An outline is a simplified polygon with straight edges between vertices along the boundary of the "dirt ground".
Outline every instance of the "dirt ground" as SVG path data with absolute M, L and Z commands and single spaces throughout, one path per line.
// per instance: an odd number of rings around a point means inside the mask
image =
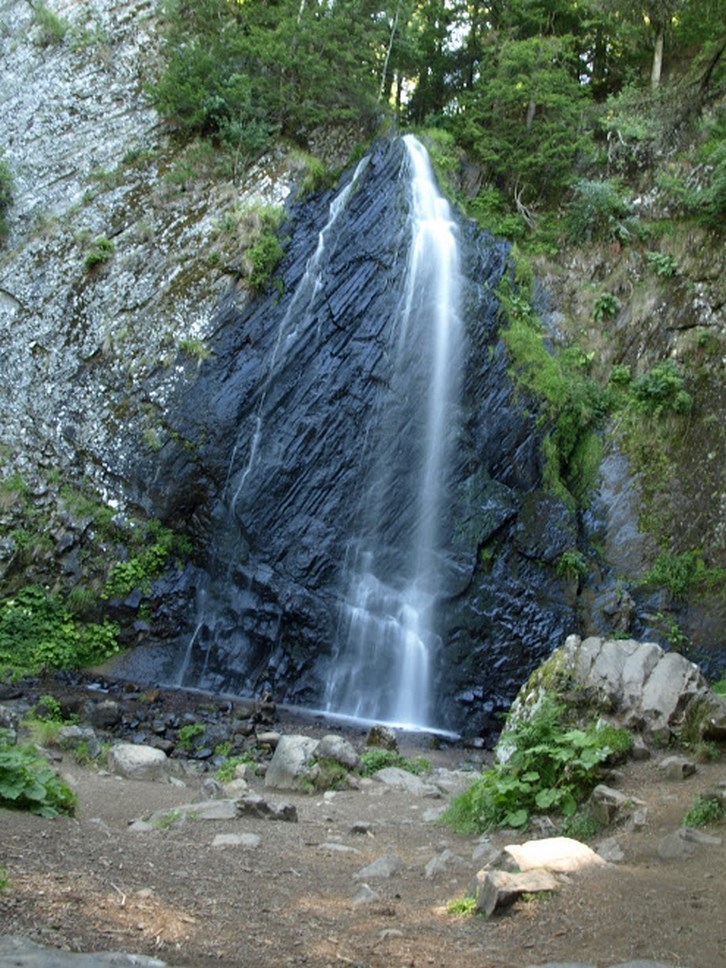
M 187 779 L 186 786 L 125 780 L 66 760 L 59 767 L 72 777 L 80 799 L 76 817 L 48 819 L 0 809 L 0 861 L 7 869 L 11 886 L 0 898 L 0 933 L 25 935 L 39 943 L 81 951 L 122 950 L 152 955 L 178 966 L 243 968 L 302 965 L 312 968 L 398 968 L 404 966 L 515 968 L 557 961 L 584 962 L 605 966 L 639 958 L 694 968 L 722 968 L 726 963 L 726 830 L 711 829 L 725 840 L 718 848 L 701 848 L 688 860 L 665 862 L 656 856 L 662 837 L 679 827 L 696 794 L 726 777 L 724 762 L 700 765 L 696 775 L 684 781 L 665 781 L 657 766 L 658 754 L 650 762 L 627 764 L 617 786 L 647 803 L 647 824 L 641 831 L 613 830 L 625 854 L 624 862 L 571 877 L 556 894 L 534 896 L 489 919 L 447 913 L 446 901 L 463 896 L 478 865 L 471 858 L 477 838 L 460 836 L 422 817 L 440 801 L 419 798 L 375 784 L 329 796 L 265 792 L 261 779 L 257 791 L 296 803 L 299 823 L 260 820 L 190 821 L 180 827 L 141 833 L 129 829 L 129 820 L 201 797 L 199 778 Z M 354 906 L 354 873 L 386 852 L 399 854 L 406 868 L 388 880 L 369 881 L 379 899 Z M 463 859 L 460 869 L 426 879 L 426 863 L 446 846 Z M 457 768 L 467 753 L 454 747 L 432 752 L 407 744 L 401 748 L 408 756 L 423 752 L 438 766 Z M 258 848 L 211 847 L 216 833 L 259 834 Z M 352 833 L 355 823 L 370 824 L 369 833 Z M 322 846 L 336 842 L 355 849 L 355 853 Z M 493 839 L 500 846 L 517 838 L 498 834 Z

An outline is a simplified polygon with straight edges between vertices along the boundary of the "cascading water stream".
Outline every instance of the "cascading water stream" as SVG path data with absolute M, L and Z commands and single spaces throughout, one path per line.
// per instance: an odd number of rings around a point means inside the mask
M 360 534 L 350 542 L 348 591 L 342 608 L 339 640 L 328 684 L 325 706 L 329 712 L 409 726 L 432 727 L 432 674 L 439 645 L 434 627 L 434 604 L 441 577 L 441 541 L 445 506 L 449 443 L 456 428 L 461 338 L 460 287 L 456 230 L 447 201 L 438 192 L 425 148 L 411 135 L 404 138 L 407 154 L 407 172 L 410 179 L 409 252 L 403 296 L 391 334 L 392 374 L 381 408 L 373 446 L 372 471 L 366 487 Z
M 323 284 L 322 275 L 331 245 L 334 241 L 336 223 L 345 209 L 349 197 L 368 162 L 368 156 L 364 156 L 358 164 L 350 181 L 333 200 L 330 206 L 327 222 L 319 234 L 315 251 L 306 264 L 305 270 L 287 310 L 281 320 L 267 368 L 267 376 L 259 392 L 259 398 L 254 414 L 254 425 L 251 438 L 247 428 L 239 435 L 232 452 L 227 482 L 229 488 L 234 472 L 238 450 L 242 440 L 250 440 L 248 459 L 238 476 L 230 502 L 233 510 L 244 490 L 246 482 L 258 459 L 263 432 L 264 413 L 269 391 L 277 373 L 287 347 L 306 332 L 313 321 L 310 311 Z

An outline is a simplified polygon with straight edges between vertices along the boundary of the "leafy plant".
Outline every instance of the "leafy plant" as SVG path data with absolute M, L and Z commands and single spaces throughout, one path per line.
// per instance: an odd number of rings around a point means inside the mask
M 563 552 L 560 556 L 557 562 L 555 570 L 559 576 L 575 580 L 582 578 L 588 574 L 588 566 L 585 556 L 579 550 L 573 549 Z
M 244 255 L 244 260 L 248 267 L 247 280 L 250 287 L 254 292 L 260 292 L 265 289 L 271 280 L 273 273 L 283 256 L 282 246 L 274 231 L 267 229 L 254 244 L 247 249 Z
M 414 774 L 427 773 L 431 768 L 430 761 L 424 757 L 408 758 L 395 751 L 381 748 L 368 748 L 361 753 L 363 775 L 369 776 L 382 769 L 389 767 L 398 767 Z
M 7 870 L 4 865 L 0 864 L 0 893 L 1 893 L 8 889 L 10 882 Z
M 455 798 L 441 820 L 459 831 L 470 833 L 502 826 L 525 827 L 532 813 L 557 812 L 568 818 L 575 814 L 578 805 L 598 782 L 600 767 L 606 760 L 629 751 L 632 741 L 627 730 L 593 722 L 584 728 L 567 726 L 564 707 L 549 694 L 545 693 L 530 717 L 518 719 L 507 727 L 500 738 L 498 750 L 511 752 L 507 759 L 484 771 L 481 777 L 466 791 Z
M 458 915 L 471 915 L 475 913 L 476 909 L 476 900 L 472 897 L 463 897 L 453 899 L 447 902 L 446 908 L 447 914 Z
M 712 690 L 719 695 L 726 696 L 726 678 L 721 678 L 723 679 L 718 680 L 711 685 Z
M 185 750 L 191 750 L 194 745 L 194 741 L 205 732 L 205 727 L 203 723 L 196 722 L 187 724 L 183 726 L 179 729 L 177 742 L 180 747 Z
M 692 398 L 684 388 L 685 380 L 681 369 L 674 360 L 666 359 L 654 365 L 650 371 L 638 377 L 634 382 L 631 389 L 632 406 L 639 412 L 658 417 L 669 413 L 686 414 L 692 409 Z
M 187 538 L 165 528 L 156 521 L 151 521 L 148 526 L 144 540 L 151 543 L 125 561 L 116 562 L 111 569 L 104 588 L 104 597 L 123 596 L 138 588 L 146 595 L 150 592 L 152 580 L 160 576 L 172 557 L 187 555 L 190 551 L 190 544 Z
M 117 626 L 111 622 L 85 623 L 78 621 L 59 598 L 38 585 L 29 585 L 0 603 L 0 668 L 9 668 L 18 673 L 36 672 L 42 668 L 75 668 L 102 660 L 120 649 Z
M 664 552 L 658 555 L 650 568 L 642 579 L 642 584 L 663 587 L 675 598 L 681 597 L 688 591 L 717 588 L 726 581 L 726 569 L 718 567 L 708 567 L 704 561 L 702 553 L 698 550 L 691 550 L 680 553 Z
M 619 300 L 611 293 L 603 292 L 595 300 L 593 307 L 593 317 L 595 321 L 599 322 L 605 319 L 615 319 L 620 308 Z
M 210 351 L 202 340 L 194 338 L 185 338 L 180 341 L 179 348 L 184 352 L 198 361 L 201 362 L 207 359 L 212 355 Z
M 220 783 L 227 783 L 232 781 L 235 777 L 235 773 L 237 766 L 244 764 L 254 764 L 255 760 L 250 752 L 235 756 L 227 756 L 224 760 L 218 767 L 215 774 Z
M 569 238 L 574 243 L 598 241 L 625 241 L 630 238 L 633 230 L 632 206 L 626 192 L 621 183 L 613 179 L 580 179 L 573 188 L 571 198 L 567 206 L 565 219 Z
M 718 823 L 726 819 L 726 806 L 720 796 L 698 795 L 683 820 L 683 825 L 693 827 L 702 827 Z
M 677 268 L 677 264 L 673 254 L 657 251 L 650 251 L 645 253 L 645 258 L 652 269 L 661 277 L 670 278 L 676 274 Z
M 73 813 L 76 799 L 74 792 L 57 775 L 48 765 L 44 758 L 31 747 L 11 744 L 7 731 L 0 731 L 0 803 L 6 807 L 26 810 L 49 818 L 60 813 Z

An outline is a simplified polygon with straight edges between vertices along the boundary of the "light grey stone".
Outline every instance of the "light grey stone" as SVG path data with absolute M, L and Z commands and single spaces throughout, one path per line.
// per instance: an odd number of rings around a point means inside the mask
M 437 855 L 430 859 L 425 868 L 425 878 L 431 880 L 436 878 L 443 874 L 463 868 L 464 864 L 463 859 L 448 848 Z
M 393 876 L 404 868 L 404 863 L 398 856 L 391 854 L 385 854 L 378 858 L 370 864 L 353 875 L 353 880 L 365 882 L 370 879 L 387 879 Z
M 541 869 L 534 869 L 523 873 L 512 873 L 500 870 L 488 870 L 475 895 L 476 912 L 489 916 L 499 909 L 507 907 L 524 894 L 558 890 L 558 882 L 552 873 Z
M 693 775 L 697 772 L 696 764 L 692 761 L 684 757 L 678 756 L 668 756 L 659 763 L 659 768 L 668 779 L 677 780 L 683 780 Z
M 331 853 L 360 855 L 360 851 L 356 848 L 338 842 L 332 841 L 318 845 L 318 850 L 330 852 Z
M 388 786 L 406 791 L 406 792 L 419 797 L 440 798 L 442 795 L 440 790 L 432 784 L 426 783 L 416 775 L 398 767 L 386 767 L 373 774 L 373 779 Z
M 265 776 L 265 786 L 270 788 L 288 790 L 298 790 L 307 788 L 307 773 L 320 741 L 310 737 L 295 734 L 281 736 Z
M 616 838 L 607 838 L 596 845 L 595 849 L 598 854 L 605 861 L 609 863 L 619 863 L 623 861 L 625 857 L 624 851 Z
M 107 765 L 111 772 L 128 779 L 139 780 L 159 780 L 166 777 L 168 765 L 168 758 L 163 751 L 147 746 L 128 743 L 120 743 L 111 747 L 107 754 Z
M 222 833 L 215 836 L 212 842 L 212 848 L 240 847 L 247 849 L 254 849 L 258 848 L 261 842 L 261 838 L 257 835 L 252 833 L 244 833 L 240 834 L 232 833 Z
M 488 837 L 484 837 L 480 841 L 473 850 L 471 859 L 482 867 L 496 866 L 497 862 L 501 857 L 502 851 L 494 845 Z
M 315 755 L 321 759 L 330 759 L 350 769 L 360 769 L 362 763 L 361 758 L 350 742 L 344 738 L 330 733 L 321 739 Z
M 600 783 L 593 791 L 588 802 L 588 811 L 594 819 L 606 826 L 617 820 L 621 820 L 632 814 L 635 808 L 643 805 L 642 801 L 628 796 L 617 790 Z
M 374 902 L 380 899 L 380 895 L 376 892 L 366 883 L 361 884 L 356 892 L 351 899 L 351 903 L 356 906 Z
M 119 952 L 78 953 L 40 945 L 26 938 L 17 936 L 0 936 L 0 968 L 171 968 L 167 963 L 155 958 L 142 955 Z

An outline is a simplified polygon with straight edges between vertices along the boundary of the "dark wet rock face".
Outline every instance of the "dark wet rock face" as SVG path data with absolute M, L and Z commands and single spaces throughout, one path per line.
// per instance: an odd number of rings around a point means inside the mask
M 119 667 L 122 672 L 220 691 L 254 695 L 269 689 L 278 701 L 321 706 L 339 631 L 345 564 L 351 538 L 365 527 L 360 510 L 382 406 L 395 393 L 390 328 L 399 306 L 407 256 L 406 218 L 409 205 L 402 143 L 379 145 L 358 175 L 339 214 L 332 220 L 333 193 L 295 206 L 285 227 L 286 253 L 278 272 L 281 283 L 250 304 L 231 293 L 220 310 L 212 355 L 170 408 L 173 438 L 154 458 L 154 467 L 138 465 L 134 485 L 139 500 L 171 525 L 186 526 L 194 536 L 197 565 L 156 590 L 164 609 L 163 642 L 130 655 Z M 455 451 L 435 626 L 442 643 L 435 672 L 435 725 L 475 733 L 499 725 L 493 714 L 510 700 L 528 671 L 571 630 L 572 609 L 553 567 L 559 554 L 575 545 L 575 521 L 558 501 L 541 493 L 540 450 L 533 419 L 515 393 L 498 333 L 496 286 L 507 265 L 507 246 L 466 224 L 459 225 L 465 331 L 462 407 L 451 423 Z M 391 548 L 412 523 L 413 509 L 404 505 L 378 528 Z

